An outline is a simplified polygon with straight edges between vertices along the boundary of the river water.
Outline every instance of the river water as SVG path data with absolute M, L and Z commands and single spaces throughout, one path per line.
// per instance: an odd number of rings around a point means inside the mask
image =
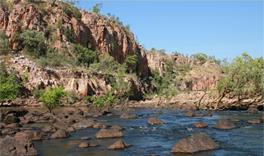
M 115 151 L 109 150 L 106 148 L 118 139 L 95 139 L 95 134 L 99 129 L 90 129 L 90 128 L 71 133 L 71 137 L 64 139 L 35 141 L 34 143 L 40 156 L 131 156 L 159 155 L 163 156 L 172 155 L 171 150 L 174 144 L 180 139 L 188 136 L 196 132 L 205 132 L 220 144 L 220 148 L 216 150 L 212 151 L 193 154 L 195 156 L 263 156 L 263 141 L 264 139 L 263 124 L 250 125 L 245 122 L 249 119 L 260 117 L 261 113 L 253 115 L 242 111 L 228 111 L 214 112 L 212 116 L 198 117 L 186 117 L 183 111 L 169 109 L 137 109 L 131 112 L 137 114 L 138 118 L 134 119 L 123 119 L 119 118 L 118 112 L 114 113 L 116 115 L 99 117 L 97 120 L 110 125 L 121 125 L 125 130 L 123 140 L 128 144 L 133 145 L 126 149 Z M 222 118 L 236 119 L 241 120 L 236 123 L 237 128 L 230 130 L 218 130 L 213 128 L 213 126 L 217 120 Z M 80 139 L 84 137 L 89 137 L 93 138 L 89 142 L 98 144 L 100 146 L 81 149 L 77 146 L 84 141 Z M 156 117 L 166 122 L 167 123 L 159 126 L 151 126 L 147 124 L 147 119 L 150 117 Z M 202 121 L 208 123 L 208 128 L 200 129 L 192 127 L 192 124 L 199 121 Z M 184 154 L 176 154 L 180 156 Z

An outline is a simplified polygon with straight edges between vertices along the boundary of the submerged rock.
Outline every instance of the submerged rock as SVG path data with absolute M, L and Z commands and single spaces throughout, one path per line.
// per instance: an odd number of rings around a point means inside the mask
M 197 128 L 204 128 L 208 127 L 208 124 L 204 122 L 196 122 L 198 123 L 194 123 L 193 126 Z
M 194 134 L 189 137 L 182 139 L 176 143 L 172 149 L 171 153 L 193 153 L 202 151 L 213 150 L 219 148 L 219 145 L 205 133 L 197 133 L 195 134 Z
M 261 119 L 251 119 L 247 121 L 249 124 L 260 124 L 262 122 Z
M 225 119 L 221 119 L 219 120 L 218 120 L 215 126 L 214 127 L 214 128 L 224 130 L 234 129 L 236 127 L 234 123 L 235 122 L 230 121 L 232 120 Z
M 185 116 L 190 117 L 194 117 L 195 115 L 194 111 L 189 110 L 189 112 L 188 110 L 185 114 Z
M 148 119 L 148 124 L 153 125 L 157 125 L 164 124 L 164 122 L 162 120 L 152 117 Z
M 137 116 L 135 114 L 127 113 L 128 112 L 124 113 L 120 116 L 120 118 L 125 119 L 135 119 Z
M 114 150 L 118 150 L 123 149 L 129 147 L 129 145 L 125 143 L 122 139 L 117 140 L 114 144 L 113 144 L 108 147 L 108 149 Z
M 85 148 L 98 146 L 99 145 L 88 143 L 90 142 L 83 142 L 79 144 L 78 147 L 81 148 Z
M 122 131 L 115 129 L 102 129 L 96 133 L 96 138 L 112 138 L 119 137 L 123 137 L 123 135 Z

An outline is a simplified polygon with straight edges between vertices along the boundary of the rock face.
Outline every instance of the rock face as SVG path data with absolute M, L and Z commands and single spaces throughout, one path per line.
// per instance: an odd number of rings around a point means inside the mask
M 96 138 L 112 138 L 119 137 L 123 137 L 123 135 L 122 131 L 121 131 L 117 129 L 102 129 L 96 133 Z
M 83 11 L 82 12 L 82 22 L 87 26 L 91 33 L 93 37 L 94 45 L 92 46 L 101 53 L 108 53 L 115 58 L 115 60 L 119 62 L 119 63 L 123 63 L 125 59 L 128 55 L 137 55 L 138 57 L 139 62 L 138 67 L 138 71 L 141 75 L 146 76 L 149 74 L 149 70 L 147 64 L 147 59 L 145 53 L 137 43 L 134 38 L 133 34 L 116 23 L 116 21 L 110 20 L 107 18 L 103 16 L 94 13 L 90 13 Z
M 136 55 L 138 59 L 137 71 L 140 76 L 148 76 L 150 72 L 145 52 L 141 48 L 137 43 L 132 33 L 128 31 L 122 26 L 116 22 L 104 16 L 84 11 L 80 11 L 73 7 L 59 1 L 51 2 L 53 1 L 43 1 L 41 6 L 21 1 L 17 1 L 17 3 L 10 1 L 10 5 L 12 5 L 11 11 L 4 6 L 0 6 L 0 30 L 4 30 L 4 31 L 9 39 L 11 49 L 19 49 L 17 37 L 17 33 L 27 30 L 32 30 L 44 32 L 46 36 L 50 38 L 53 35 L 55 39 L 54 42 L 55 48 L 60 49 L 65 47 L 69 49 L 69 45 L 71 39 L 67 36 L 67 30 L 70 30 L 75 42 L 91 49 L 95 50 L 99 53 L 107 53 L 114 57 L 114 59 L 122 64 L 128 55 Z M 77 17 L 72 13 L 67 12 L 66 10 L 71 8 L 77 12 L 78 12 L 81 17 Z M 53 30 L 52 34 L 49 34 L 50 30 Z
M 195 134 L 194 134 L 189 137 L 183 139 L 177 142 L 172 149 L 172 153 L 193 153 L 203 151 L 218 149 L 219 145 L 205 133 L 197 133 Z
M 4 138 L 0 138 L 0 146 L 1 156 L 33 156 L 37 155 L 37 152 L 33 145 L 30 141 L 25 138 L 18 138 L 7 136 Z

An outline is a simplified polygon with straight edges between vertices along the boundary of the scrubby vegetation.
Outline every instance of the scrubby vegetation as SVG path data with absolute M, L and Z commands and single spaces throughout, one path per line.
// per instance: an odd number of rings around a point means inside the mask
M 46 39 L 43 32 L 33 31 L 31 30 L 27 30 L 20 34 L 20 39 L 22 48 L 23 48 L 26 53 L 34 57 L 38 58 L 42 56 L 45 56 L 47 52 L 48 46 L 46 42 Z
M 78 44 L 74 46 L 74 52 L 76 56 L 77 60 L 77 65 L 82 65 L 86 67 L 90 67 L 88 66 L 93 63 L 98 61 L 98 60 L 96 52 L 82 46 Z
M 7 100 L 15 99 L 21 95 L 21 92 L 22 86 L 19 80 L 14 73 L 8 74 L 5 67 L 1 62 L 0 64 L 0 101 Z
M 61 102 L 62 97 L 66 94 L 65 93 L 62 87 L 53 87 L 55 88 L 50 88 L 40 93 L 40 98 L 38 99 L 42 102 L 43 102 L 44 105 L 51 113 L 52 109 L 53 109 L 59 106 Z
M 236 58 L 230 63 L 223 66 L 223 71 L 225 75 L 219 82 L 218 85 L 218 90 L 221 96 L 223 97 L 229 94 L 229 95 L 234 96 L 240 99 L 244 96 L 253 96 L 263 94 L 264 86 L 263 72 L 264 70 L 264 60 L 261 56 L 261 58 L 252 58 L 249 54 L 245 53 L 240 56 Z
M 63 2 L 62 1 L 62 6 L 63 10 L 68 16 L 73 17 L 74 17 L 79 20 L 81 19 L 82 15 L 79 10 L 79 9 L 75 7 L 67 1 Z
M 3 54 L 7 54 L 10 49 L 9 48 L 9 43 L 8 39 L 3 31 L 0 31 L 0 55 Z
M 113 104 L 117 102 L 118 101 L 117 97 L 111 92 L 109 92 L 105 95 L 97 96 L 90 96 L 86 97 L 86 100 L 92 103 L 97 107 L 102 107 L 104 106 Z

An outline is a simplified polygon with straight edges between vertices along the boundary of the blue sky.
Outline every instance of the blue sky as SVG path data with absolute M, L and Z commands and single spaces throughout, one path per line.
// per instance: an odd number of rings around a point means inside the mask
M 215 56 L 222 59 L 227 58 L 229 59 L 239 55 L 243 52 L 247 52 L 251 55 L 255 57 L 263 56 L 263 34 L 264 36 L 263 27 L 263 9 L 264 1 L 245 0 L 235 0 L 231 1 L 225 0 L 212 1 L 206 0 L 185 0 L 132 0 L 128 1 L 124 0 L 106 0 L 102 1 L 98 0 L 79 0 L 78 7 L 84 9 L 90 9 L 95 3 L 102 3 L 102 14 L 110 13 L 119 17 L 124 24 L 128 24 L 140 43 L 148 49 L 153 47 L 157 49 L 164 49 L 168 51 L 177 51 L 187 55 L 189 55 L 200 52 Z

